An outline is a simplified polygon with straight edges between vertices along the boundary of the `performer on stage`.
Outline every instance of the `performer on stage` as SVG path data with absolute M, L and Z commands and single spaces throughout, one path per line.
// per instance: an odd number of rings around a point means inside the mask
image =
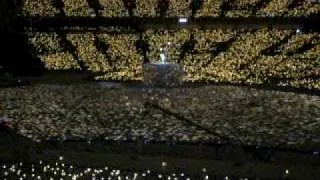
M 162 46 L 160 49 L 160 59 L 162 64 L 164 64 L 166 61 L 166 55 L 165 50 Z

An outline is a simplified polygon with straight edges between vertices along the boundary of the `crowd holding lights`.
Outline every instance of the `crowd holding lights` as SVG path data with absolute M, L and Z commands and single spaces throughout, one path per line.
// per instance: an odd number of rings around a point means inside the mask
M 230 17 L 268 17 L 272 16 L 306 17 L 310 15 L 319 13 L 320 9 L 320 3 L 316 3 L 309 0 L 304 0 L 298 5 L 291 7 L 289 5 L 291 1 L 287 0 L 280 1 L 278 0 L 272 0 L 262 8 L 259 7 L 259 2 L 256 0 L 239 0 L 231 2 L 230 6 L 232 8 L 226 12 L 225 16 Z M 44 16 L 57 16 L 62 9 L 55 5 L 49 0 L 38 1 L 34 0 L 28 0 L 24 2 L 23 10 L 23 14 L 33 16 L 37 15 Z M 98 11 L 101 16 L 106 17 L 126 17 L 130 15 L 123 2 L 118 0 L 98 0 L 100 6 Z M 91 16 L 94 11 L 89 5 L 86 0 L 63 0 L 63 4 L 62 11 L 68 16 Z M 136 2 L 136 8 L 133 9 L 133 15 L 141 17 L 154 17 L 159 16 L 156 5 L 158 0 L 140 0 Z M 191 15 L 190 2 L 192 1 L 178 0 L 170 0 L 168 9 L 165 16 L 170 17 L 186 17 Z M 223 0 L 205 0 L 195 15 L 197 17 L 216 17 L 220 16 L 223 10 L 221 7 Z
M 160 179 L 169 180 L 192 180 L 191 176 L 188 177 L 188 173 L 180 172 L 180 174 L 176 173 L 154 172 L 148 169 L 147 170 L 135 171 L 120 169 L 115 169 L 111 167 L 107 166 L 101 167 L 91 167 L 83 168 L 67 164 L 61 156 L 55 163 L 48 163 L 41 160 L 37 163 L 32 164 L 23 162 L 15 163 L 2 164 L 2 168 L 0 170 L 0 178 L 4 180 L 11 180 L 15 179 L 24 180 L 28 179 L 41 180 L 41 179 L 46 180 L 90 180 L 138 180 Z M 205 177 L 204 179 L 208 179 L 206 174 L 199 172 L 199 175 Z
M 72 180 L 148 180 L 152 179 L 175 180 L 189 180 L 193 179 L 202 180 L 207 180 L 211 179 L 216 180 L 254 180 L 258 179 L 261 180 L 264 178 L 257 178 L 259 177 L 251 178 L 245 177 L 227 176 L 215 175 L 211 178 L 206 172 L 200 171 L 199 174 L 191 174 L 182 172 L 178 173 L 172 172 L 161 172 L 161 173 L 147 169 L 148 170 L 139 170 L 133 171 L 125 169 L 116 169 L 108 166 L 100 167 L 89 167 L 85 168 L 69 165 L 62 166 L 65 162 L 62 160 L 57 160 L 54 164 L 42 161 L 38 163 L 22 163 L 24 162 L 3 164 L 0 170 L 0 178 L 4 180 Z M 289 170 L 285 169 L 284 175 L 287 176 L 289 175 Z
M 97 139 L 117 142 L 136 141 L 142 138 L 147 141 L 158 142 L 167 142 L 171 137 L 174 141 L 188 143 L 225 142 L 224 136 L 242 144 L 249 145 L 298 148 L 305 147 L 306 143 L 316 145 L 320 142 L 319 135 L 316 130 L 319 126 L 320 108 L 320 97 L 285 92 L 271 91 L 225 86 L 211 86 L 188 88 L 160 89 L 136 88 L 132 89 L 121 85 L 117 88 L 109 88 L 96 83 L 60 85 L 35 85 L 16 88 L 0 89 L 0 97 L 1 101 L 0 108 L 0 118 L 7 121 L 9 127 L 15 129 L 17 133 L 36 141 L 55 140 L 77 140 L 92 141 Z M 190 120 L 195 126 L 188 125 L 183 120 L 152 107 L 147 106 L 144 102 L 150 102 Z M 237 114 L 236 118 L 229 114 Z M 212 133 L 205 130 L 210 129 Z M 196 128 L 200 126 L 205 128 Z
M 282 30 L 278 29 L 210 29 L 204 30 L 195 28 L 190 30 L 184 29 L 171 30 L 161 29 L 147 29 L 143 34 L 143 36 L 150 46 L 147 56 L 152 62 L 159 62 L 160 49 L 164 44 L 171 43 L 170 48 L 167 48 L 166 53 L 169 62 L 176 62 L 181 58 L 186 74 L 185 81 L 196 81 L 225 82 L 251 84 L 260 84 L 267 83 L 272 79 L 279 79 L 276 85 L 281 86 L 285 86 L 302 87 L 312 89 L 320 89 L 320 79 L 307 77 L 315 77 L 319 76 L 319 68 L 320 64 L 318 59 L 320 52 L 320 37 L 319 33 L 311 32 L 303 32 L 296 33 L 295 29 Z M 78 57 L 73 57 L 68 50 L 61 47 L 59 43 L 62 39 L 55 33 L 31 33 L 29 37 L 29 41 L 36 49 L 36 53 L 45 64 L 48 69 L 59 70 L 65 70 L 80 69 L 77 59 L 81 59 L 89 71 L 103 73 L 95 78 L 101 80 L 142 80 L 141 56 L 136 49 L 135 44 L 139 37 L 139 34 L 114 34 L 110 33 L 94 35 L 93 33 L 77 34 L 67 34 L 67 39 L 75 48 Z M 185 52 L 182 56 L 184 42 L 188 41 L 192 34 L 196 42 L 193 49 Z M 98 38 L 109 47 L 104 51 L 99 50 L 94 43 L 94 38 Z M 276 46 L 274 52 L 267 54 L 262 52 L 274 45 Z M 310 46 L 310 49 L 302 50 L 303 46 Z M 224 49 L 219 49 L 219 44 L 224 44 Z M 282 40 L 288 38 L 288 41 L 279 44 Z
M 52 139 L 93 139 L 102 135 L 107 140 L 121 141 L 134 140 L 142 136 L 148 140 L 165 141 L 172 136 L 178 141 L 189 142 L 220 141 L 220 138 L 193 127 L 188 127 L 180 121 L 157 110 L 149 110 L 149 114 L 145 115 L 146 109 L 142 104 L 146 101 L 151 101 L 190 119 L 195 123 L 215 130 L 219 135 L 250 145 L 258 145 L 300 147 L 307 143 L 320 144 L 319 134 L 314 133 L 319 124 L 320 111 L 320 101 L 318 97 L 288 93 L 271 92 L 270 94 L 256 90 L 245 91 L 236 89 L 207 87 L 203 89 L 160 90 L 146 93 L 142 98 L 125 89 L 109 90 L 90 85 L 64 86 L 37 85 L 32 87 L 12 88 L 0 91 L 0 118 L 8 120 L 10 127 L 16 126 L 18 133 L 37 141 Z M 279 30 L 275 29 L 243 30 L 224 29 L 208 30 L 195 29 L 189 30 L 156 30 L 148 29 L 144 34 L 152 48 L 148 54 L 151 60 L 159 61 L 159 48 L 161 44 L 169 42 L 178 47 L 189 38 L 191 33 L 196 35 L 197 43 L 193 53 L 187 53 L 183 62 L 186 72 L 186 81 L 206 81 L 257 84 L 267 82 L 269 78 L 280 78 L 287 79 L 276 85 L 320 89 L 320 80 L 303 78 L 309 76 L 320 76 L 319 65 L 315 60 L 320 54 L 320 37 L 318 33 L 306 32 L 299 30 Z M 142 73 L 140 56 L 135 49 L 134 44 L 138 38 L 138 34 L 100 34 L 96 36 L 111 47 L 102 54 L 93 43 L 93 33 L 79 34 L 67 34 L 67 39 L 76 49 L 78 57 L 73 56 L 69 51 L 61 47 L 61 38 L 55 33 L 31 33 L 29 37 L 30 44 L 34 45 L 40 58 L 48 69 L 59 70 L 81 69 L 76 58 L 81 59 L 91 72 L 102 72 L 106 74 L 95 78 L 109 80 L 141 80 Z M 62 155 L 56 163 L 49 164 L 42 160 L 35 164 L 21 162 L 2 165 L 0 177 L 5 180 L 16 179 L 73 179 L 111 180 L 132 179 L 193 179 L 187 172 L 163 173 L 156 173 L 149 170 L 133 172 L 105 167 L 101 168 L 89 167 L 84 169 L 65 163 Z M 232 5 L 232 9 L 226 12 L 227 17 L 262 17 L 279 16 L 300 17 L 312 15 L 320 12 L 320 4 L 304 1 L 302 5 L 292 8 L 288 7 L 288 1 L 271 0 L 265 7 L 256 11 L 248 10 L 235 10 L 251 5 L 255 8 L 256 0 L 235 0 Z M 24 4 L 23 15 L 55 17 L 62 12 L 48 0 L 39 1 L 27 0 Z M 67 16 L 91 17 L 94 10 L 90 8 L 86 0 L 64 0 L 63 12 Z M 120 0 L 98 0 L 103 7 L 98 14 L 104 17 L 128 17 L 128 12 Z M 171 0 L 166 17 L 187 17 L 192 14 L 188 8 L 190 1 L 180 0 Z M 205 1 L 195 17 L 217 17 L 221 15 L 221 0 Z M 156 0 L 139 0 L 133 14 L 139 17 L 154 17 L 158 16 L 155 8 L 149 6 L 156 4 Z M 230 42 L 228 49 L 214 56 L 211 51 L 212 44 L 226 42 L 235 37 L 235 42 Z M 272 44 L 276 44 L 290 35 L 289 40 L 278 47 L 279 54 L 263 54 L 262 51 Z M 175 60 L 179 58 L 180 48 L 169 48 L 168 56 Z M 313 44 L 312 48 L 301 53 L 295 52 L 306 44 Z M 200 173 L 204 180 L 210 179 L 205 167 Z M 230 113 L 240 114 L 237 119 L 228 118 Z M 159 166 L 166 167 L 171 166 L 163 161 Z M 291 170 L 285 169 L 284 174 L 289 175 Z M 225 180 L 234 179 L 229 176 L 223 176 Z M 223 119 L 224 121 L 212 121 L 208 119 Z M 246 108 L 251 104 L 256 104 L 252 107 Z M 111 126 L 105 127 L 105 122 Z M 249 99 L 258 100 L 253 102 Z

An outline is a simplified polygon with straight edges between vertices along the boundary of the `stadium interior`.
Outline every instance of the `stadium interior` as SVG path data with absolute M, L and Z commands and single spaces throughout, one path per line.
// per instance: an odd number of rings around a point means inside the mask
M 249 180 L 288 179 L 320 179 L 320 27 L 320 0 L 3 0 L 0 4 L 0 134 L 0 178 L 8 180 L 21 179 L 93 179 L 153 180 L 158 179 Z M 146 76 L 144 65 L 149 64 L 161 65 L 160 56 L 165 57 L 168 62 L 183 67 L 182 83 L 175 87 L 149 86 L 144 83 Z

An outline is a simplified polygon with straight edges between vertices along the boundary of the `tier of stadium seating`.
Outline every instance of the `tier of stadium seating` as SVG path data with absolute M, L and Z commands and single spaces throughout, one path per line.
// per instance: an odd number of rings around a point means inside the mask
M 159 48 L 170 41 L 171 45 L 168 51 L 168 57 L 171 61 L 176 62 L 180 59 L 184 66 L 186 73 L 186 81 L 206 81 L 239 83 L 252 84 L 275 83 L 278 85 L 313 88 L 320 89 L 319 71 L 320 37 L 319 33 L 310 32 L 298 33 L 294 30 L 264 29 L 250 29 L 246 30 L 218 29 L 207 30 L 195 29 L 178 29 L 174 30 L 156 29 L 148 29 L 143 33 L 143 37 L 150 46 L 150 52 L 146 54 L 151 61 L 159 61 Z M 38 32 L 29 34 L 29 43 L 34 46 L 37 54 L 45 64 L 48 69 L 59 70 L 68 70 L 86 68 L 92 72 L 104 74 L 95 78 L 100 79 L 125 80 L 141 80 L 142 76 L 141 61 L 142 63 L 142 55 L 136 50 L 136 43 L 139 38 L 139 34 L 131 33 L 120 34 L 102 33 L 93 33 L 91 32 L 74 34 L 70 33 L 63 36 L 56 33 L 44 33 Z M 190 38 L 192 33 L 196 42 L 193 50 L 188 50 L 183 53 L 183 46 Z M 79 67 L 79 62 L 83 64 Z M 264 52 L 269 49 L 268 53 Z
M 200 8 L 195 15 L 197 17 L 216 17 L 222 15 L 229 17 L 245 17 L 288 16 L 294 16 L 305 17 L 314 14 L 319 14 L 320 10 L 320 4 L 309 0 L 297 1 L 285 0 L 281 1 L 277 0 L 270 0 L 266 1 L 262 0 L 237 0 L 233 1 L 213 0 L 205 0 Z M 125 17 L 129 16 L 128 12 L 124 5 L 123 1 L 115 0 L 97 0 L 96 6 L 89 5 L 87 0 L 60 0 L 54 1 L 46 0 L 40 1 L 32 0 L 28 0 L 24 2 L 23 10 L 23 14 L 27 16 L 55 16 L 59 15 L 74 16 L 92 16 L 99 15 L 105 17 Z M 153 17 L 158 16 L 156 4 L 157 4 L 157 0 L 138 0 L 136 6 L 133 12 L 134 16 L 145 17 Z M 189 7 L 191 1 L 181 0 L 170 0 L 169 7 L 165 16 L 170 17 L 191 16 L 191 11 Z

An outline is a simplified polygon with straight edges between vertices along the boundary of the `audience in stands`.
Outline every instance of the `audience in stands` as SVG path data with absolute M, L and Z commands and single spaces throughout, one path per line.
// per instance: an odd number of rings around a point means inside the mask
M 137 1 L 131 0 L 98 0 L 99 4 L 94 7 L 99 7 L 102 17 L 126 17 L 134 15 L 140 17 L 153 17 L 157 16 L 176 17 L 186 16 L 205 17 L 216 17 L 220 16 L 233 17 L 268 17 L 272 16 L 291 17 L 307 17 L 315 14 L 319 14 L 320 10 L 320 3 L 315 3 L 308 0 L 296 3 L 296 1 L 284 0 L 281 1 L 277 0 L 266 1 L 256 0 L 236 0 L 231 2 L 222 0 L 169 0 L 141 0 Z M 59 14 L 59 11 L 63 10 L 65 15 L 70 16 L 90 16 L 95 12 L 92 5 L 88 4 L 87 0 L 63 0 L 64 5 L 57 7 L 51 0 L 44 0 L 40 2 L 33 0 L 24 1 L 23 14 L 29 16 L 55 16 Z
M 75 48 L 76 56 L 60 46 L 61 38 L 55 33 L 38 33 L 30 34 L 29 42 L 34 46 L 38 55 L 45 64 L 48 69 L 59 69 L 63 70 L 72 69 L 80 69 L 79 61 L 83 62 L 89 71 L 106 74 L 95 78 L 102 79 L 125 80 L 141 80 L 142 76 L 141 59 L 153 62 L 159 61 L 159 48 L 170 42 L 171 46 L 168 50 L 168 60 L 172 62 L 183 62 L 186 73 L 186 81 L 205 81 L 256 84 L 275 83 L 275 85 L 314 88 L 319 88 L 319 79 L 310 78 L 319 76 L 319 66 L 317 66 L 317 59 L 320 53 L 319 45 L 320 39 L 320 34 L 313 32 L 296 33 L 295 30 L 267 29 L 248 29 L 244 30 L 228 29 L 219 29 L 203 30 L 195 28 L 190 30 L 184 29 L 171 30 L 161 29 L 148 29 L 142 34 L 98 34 L 96 38 L 101 42 L 108 44 L 108 48 L 104 51 L 97 47 L 93 38 L 94 33 L 78 34 L 68 34 L 67 38 Z M 189 38 L 193 33 L 195 42 L 190 45 Z M 141 36 L 149 37 L 141 41 Z M 139 41 L 140 47 L 136 48 Z M 269 49 L 269 53 L 264 52 Z

